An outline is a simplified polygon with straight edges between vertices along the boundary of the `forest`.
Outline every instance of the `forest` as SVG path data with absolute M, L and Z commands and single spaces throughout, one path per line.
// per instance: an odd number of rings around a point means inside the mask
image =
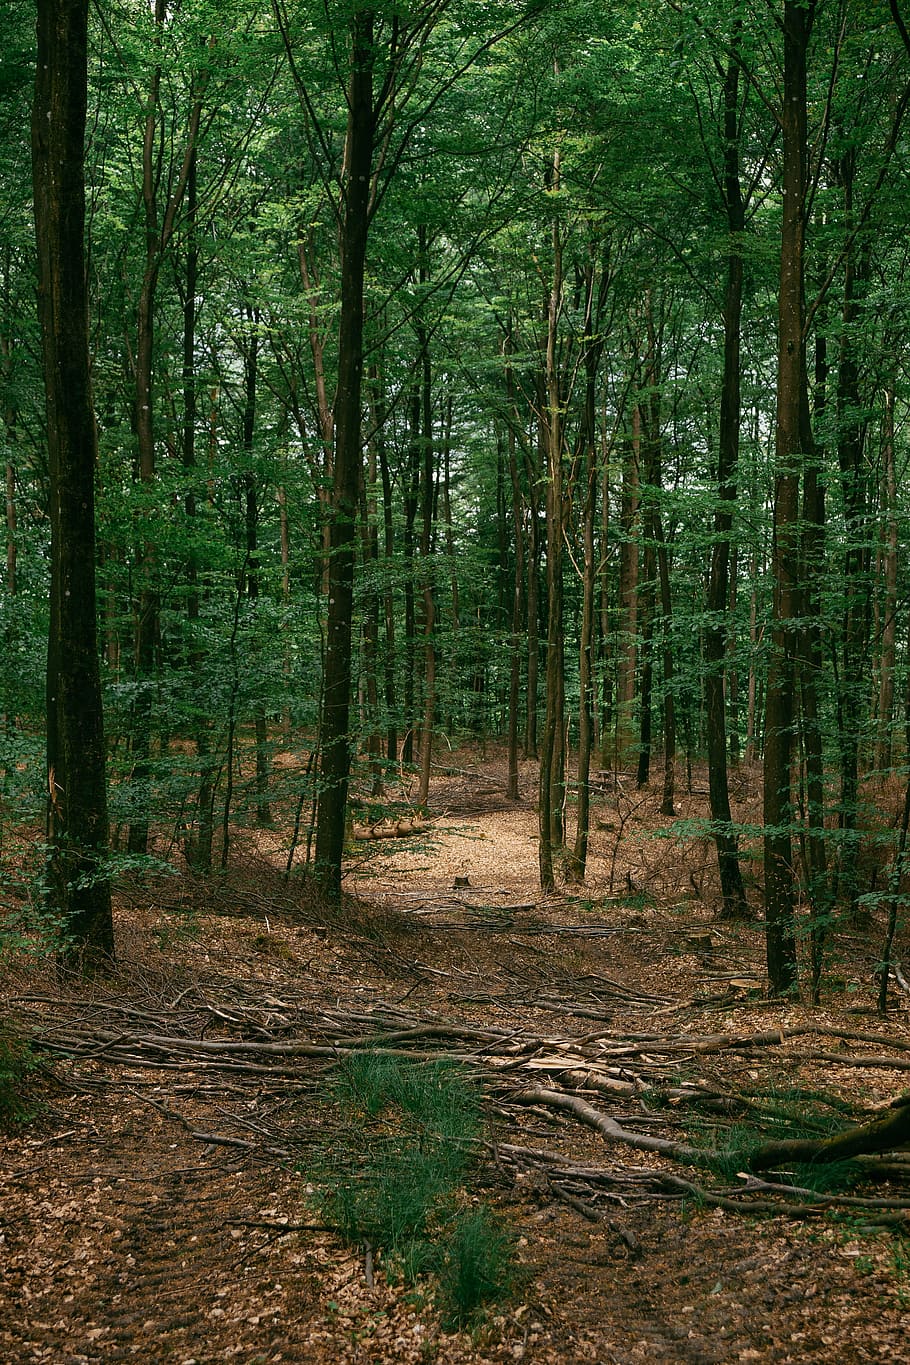
M 904 1306 L 907 981 L 901 968 L 910 828 L 910 10 L 896 0 L 6 0 L 0 53 L 0 441 L 5 466 L 5 570 L 0 591 L 0 1121 L 24 1144 L 1 1182 L 32 1243 L 39 1188 L 22 1187 L 30 1131 L 82 1130 L 75 1106 L 85 1094 L 114 1115 L 120 1087 L 189 1153 L 229 1151 L 264 1183 L 241 1217 L 229 1165 L 218 1167 L 215 1200 L 290 1276 L 295 1228 L 377 1294 L 372 1264 L 386 1262 L 395 1332 L 423 1273 L 445 1285 L 454 1275 L 467 1191 L 499 1179 L 542 1211 L 527 1214 L 522 1240 L 480 1207 L 470 1231 L 493 1259 L 528 1243 L 527 1218 L 570 1219 L 606 1240 L 603 1302 L 629 1301 L 647 1219 L 699 1209 L 703 1259 L 717 1257 L 708 1219 L 786 1212 L 787 1228 L 835 1209 L 818 1275 L 838 1303 L 839 1216 L 886 1240 L 859 1252 L 888 1306 L 882 1330 L 892 1352 Z M 245 1359 L 789 1360 L 800 1333 L 748 1323 L 726 1345 L 720 1307 L 691 1352 L 643 1299 L 635 1331 L 605 1344 L 603 1319 L 567 1325 L 565 1304 L 578 1304 L 559 1236 L 550 1251 L 564 1278 L 518 1315 L 483 1320 L 476 1304 L 436 1303 L 423 1355 L 384 1339 L 372 1298 L 334 1311 L 324 1337 L 273 1339 L 243 1328 Z M 362 1167 L 343 1210 L 337 1198 L 282 1215 L 268 1182 L 290 1189 L 297 1104 L 316 1132 L 392 1109 L 420 1149 L 495 1148 L 496 1178 L 453 1161 L 454 1201 L 420 1214 L 421 1237 L 449 1229 L 414 1273 L 415 1251 L 364 1213 Z M 10 1359 L 63 1359 L 41 1323 L 5 1339 Z M 868 1316 L 837 1310 L 854 1355 L 879 1360 Z M 597 1140 L 648 1155 L 649 1168 L 596 1166 Z M 768 1264 L 800 1260 L 803 1227 L 763 1244 Z M 533 1147 L 552 1125 L 574 1123 L 572 1159 Z M 330 1116 L 312 1114 L 320 1069 L 339 1063 Z M 685 1299 L 682 1244 L 660 1272 Z M 243 1085 L 257 1085 L 257 1123 L 236 1118 Z M 831 1360 L 823 1322 L 799 1358 Z M 495 1121 L 521 1130 L 512 1144 L 480 1134 Z

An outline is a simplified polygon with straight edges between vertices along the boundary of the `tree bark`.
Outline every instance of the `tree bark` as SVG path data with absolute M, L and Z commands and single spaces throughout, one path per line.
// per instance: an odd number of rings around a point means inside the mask
M 422 356 L 421 401 L 421 415 L 422 493 L 420 550 L 424 653 L 424 700 L 420 748 L 420 773 L 417 799 L 418 807 L 424 809 L 428 800 L 431 773 L 433 732 L 436 700 L 436 663 L 435 632 L 436 610 L 433 564 L 433 529 L 435 501 L 435 465 L 432 423 L 431 364 L 429 340 L 422 322 L 418 329 L 418 338 Z M 425 262 L 427 244 L 425 229 L 420 230 L 420 250 Z M 421 271 L 422 283 L 426 283 L 426 267 L 422 261 Z
M 153 70 L 143 136 L 142 191 L 144 214 L 145 261 L 137 308 L 135 374 L 135 425 L 140 483 L 148 488 L 154 483 L 156 471 L 154 416 L 155 303 L 164 255 L 172 240 L 189 180 L 196 172 L 196 159 L 205 77 L 201 78 L 190 110 L 184 154 L 162 214 L 159 210 L 158 185 L 160 169 L 156 164 L 156 136 L 159 121 L 162 66 L 159 58 Z M 135 680 L 131 745 L 133 759 L 134 813 L 130 823 L 128 845 L 131 853 L 142 855 L 147 851 L 149 828 L 149 785 L 155 651 L 159 633 L 159 595 L 156 579 L 156 545 L 147 538 L 142 546 L 136 621 Z M 159 48 L 168 15 L 167 0 L 154 0 L 155 41 Z
M 539 873 L 541 889 L 546 892 L 555 889 L 554 850 L 561 842 L 564 777 L 561 769 L 563 714 L 562 702 L 563 662 L 562 584 L 563 488 L 562 462 L 563 448 L 563 419 L 557 351 L 558 327 L 563 305 L 562 247 L 559 223 L 554 221 L 552 232 L 553 256 L 553 273 L 547 307 L 547 328 L 544 400 L 540 417 L 543 428 L 546 461 L 546 534 L 548 615 L 546 669 L 546 707 L 543 739 L 541 744 L 538 811 L 539 837 Z M 558 149 L 553 158 L 553 186 L 559 187 L 560 160 Z
M 881 647 L 880 651 L 875 766 L 881 780 L 890 770 L 892 759 L 892 728 L 894 705 L 894 680 L 897 656 L 898 566 L 897 478 L 895 456 L 895 424 L 894 420 L 895 386 L 893 376 L 885 386 L 882 437 L 882 550 L 884 589 L 881 610 Z
M 579 643 L 579 740 L 578 744 L 576 829 L 574 847 L 567 863 L 567 874 L 570 880 L 581 883 L 585 878 L 590 822 L 590 768 L 595 726 L 595 679 L 594 675 L 596 592 L 595 528 L 598 479 L 596 408 L 596 382 L 602 348 L 602 340 L 595 336 L 594 303 L 594 266 L 589 264 L 586 271 L 585 366 L 585 394 L 582 437 L 584 453 L 585 490 L 583 504 L 582 548 L 583 552 L 582 615 Z
M 710 812 L 718 862 L 724 918 L 747 918 L 748 910 L 739 859 L 737 838 L 733 831 L 727 767 L 727 737 L 724 671 L 730 634 L 728 623 L 731 535 L 737 493 L 736 482 L 739 452 L 741 412 L 740 353 L 743 281 L 741 239 L 745 223 L 739 168 L 739 64 L 732 55 L 727 66 L 724 85 L 724 194 L 729 242 L 723 315 L 724 337 L 724 364 L 721 397 L 717 474 L 718 491 L 707 598 L 708 618 L 705 631 L 705 693 Z
M 86 282 L 84 144 L 87 98 L 87 0 L 37 0 L 37 63 L 32 125 L 34 208 L 38 262 L 38 300 L 45 387 L 50 488 L 51 562 L 50 616 L 47 667 L 48 880 L 47 909 L 60 918 L 67 937 L 66 958 L 109 959 L 114 950 L 110 889 L 105 863 L 108 843 L 105 748 L 96 625 L 94 481 L 97 441 L 90 380 L 88 297 Z
M 363 359 L 364 279 L 375 124 L 373 105 L 373 10 L 357 9 L 351 23 L 352 53 L 345 152 L 345 176 L 341 230 L 341 306 L 339 328 L 338 380 L 335 406 L 336 444 L 330 515 L 330 562 L 321 735 L 322 739 L 316 826 L 315 878 L 329 900 L 340 900 L 346 807 L 351 758 L 349 726 L 356 507 L 362 467 L 361 404 Z
M 772 993 L 779 994 L 795 989 L 798 981 L 794 920 L 795 898 L 792 834 L 791 768 L 795 711 L 795 666 L 800 605 L 799 560 L 799 481 L 809 425 L 804 336 L 804 276 L 807 91 L 807 54 L 814 7 L 789 0 L 784 5 L 784 87 L 781 121 L 783 148 L 783 209 L 778 320 L 779 329 L 772 564 L 772 637 L 766 691 L 764 773 L 764 856 L 767 965 Z
M 619 598 L 616 637 L 616 687 L 614 761 L 617 768 L 623 768 L 629 762 L 634 741 L 633 714 L 635 703 L 641 609 L 639 597 L 640 563 L 639 528 L 640 494 L 639 463 L 640 439 L 640 420 L 637 404 L 632 410 L 632 430 L 630 439 L 624 442 L 624 454 L 620 511 L 620 547 Z

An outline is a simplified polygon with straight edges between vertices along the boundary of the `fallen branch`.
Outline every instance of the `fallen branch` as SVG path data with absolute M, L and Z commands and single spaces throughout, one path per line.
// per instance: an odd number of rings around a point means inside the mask
M 657 1153 L 686 1164 L 709 1169 L 731 1154 L 707 1149 L 696 1148 L 625 1129 L 619 1123 L 576 1096 L 542 1088 L 532 1088 L 515 1093 L 510 1097 L 513 1102 L 530 1105 L 537 1104 L 567 1112 L 609 1140 L 620 1142 L 635 1149 Z
M 857 1156 L 889 1151 L 910 1141 L 910 1096 L 904 1096 L 893 1104 L 889 1110 L 866 1123 L 855 1126 L 826 1139 L 793 1139 L 768 1142 L 751 1153 L 748 1164 L 752 1171 L 766 1170 L 790 1163 L 829 1163 L 847 1160 Z

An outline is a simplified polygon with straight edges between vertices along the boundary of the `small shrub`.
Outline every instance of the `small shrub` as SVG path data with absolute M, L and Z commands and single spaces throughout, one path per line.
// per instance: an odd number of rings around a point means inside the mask
M 862 1176 L 862 1168 L 857 1162 L 849 1160 L 824 1163 L 819 1162 L 796 1165 L 793 1180 L 794 1185 L 820 1193 L 838 1193 L 851 1189 Z
M 21 1038 L 6 1027 L 0 1026 L 0 1130 L 8 1131 L 32 1120 L 38 1112 L 38 1106 L 31 1092 L 33 1077 L 39 1066 L 39 1061 L 27 1041 Z
M 319 1152 L 309 1174 L 318 1190 L 315 1202 L 350 1244 L 365 1243 L 383 1252 L 388 1273 L 412 1286 L 429 1275 L 436 1276 L 440 1305 L 447 1324 L 461 1326 L 477 1316 L 482 1304 L 505 1294 L 511 1281 L 512 1238 L 486 1207 L 458 1212 L 464 1201 L 464 1182 L 474 1161 L 482 1128 L 479 1097 L 471 1081 L 455 1064 L 419 1063 L 365 1050 L 346 1059 L 339 1071 L 334 1093 L 345 1117 L 344 1136 Z
M 485 1205 L 457 1215 L 447 1234 L 438 1271 L 443 1319 L 445 1327 L 462 1327 L 470 1323 L 486 1303 L 503 1299 L 507 1296 L 514 1282 L 514 1238 Z

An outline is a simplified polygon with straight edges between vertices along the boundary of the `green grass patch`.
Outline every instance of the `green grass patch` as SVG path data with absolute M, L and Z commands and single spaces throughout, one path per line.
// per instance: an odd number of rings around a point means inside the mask
M 819 1193 L 834 1194 L 845 1192 L 853 1188 L 862 1177 L 863 1171 L 859 1163 L 851 1160 L 797 1164 L 794 1168 L 793 1183 L 797 1186 Z
M 34 1079 L 40 1065 L 39 1060 L 28 1042 L 5 1026 L 0 1025 L 0 1131 L 11 1131 L 35 1118 L 40 1111 L 40 1105 L 34 1096 Z
M 412 1287 L 429 1278 L 447 1329 L 476 1322 L 486 1305 L 506 1297 L 514 1285 L 514 1238 L 504 1223 L 486 1206 L 473 1200 L 467 1183 L 478 1156 L 483 1126 L 478 1090 L 461 1067 L 443 1063 L 421 1063 L 366 1050 L 345 1060 L 337 1074 L 333 1097 L 342 1118 L 338 1133 L 316 1153 L 306 1173 L 317 1192 L 314 1197 L 318 1210 L 350 1244 L 368 1244 L 382 1255 L 387 1273 Z

